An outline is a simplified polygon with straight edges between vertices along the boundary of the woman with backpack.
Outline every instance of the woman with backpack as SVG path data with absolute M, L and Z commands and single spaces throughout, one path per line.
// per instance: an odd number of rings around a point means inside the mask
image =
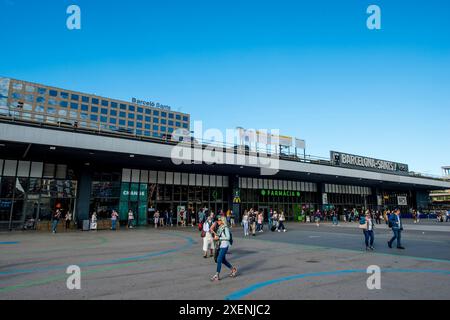
M 232 243 L 232 236 L 230 230 L 228 226 L 226 217 L 221 217 L 218 221 L 218 229 L 216 233 L 215 240 L 219 243 L 218 249 L 217 266 L 216 273 L 211 279 L 213 282 L 221 280 L 220 275 L 221 269 L 223 264 L 231 270 L 230 277 L 236 277 L 237 273 L 237 268 L 232 266 L 226 259 L 226 256 L 229 248 Z

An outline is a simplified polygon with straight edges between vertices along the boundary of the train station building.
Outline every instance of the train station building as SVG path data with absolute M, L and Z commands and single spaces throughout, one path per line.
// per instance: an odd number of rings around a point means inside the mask
M 330 208 L 343 209 L 381 209 L 398 207 L 406 214 L 410 208 L 425 209 L 430 205 L 430 190 L 450 190 L 450 181 L 410 172 L 407 164 L 399 163 L 332 151 L 328 160 L 281 153 L 267 155 L 244 148 L 225 146 L 213 148 L 214 157 L 231 155 L 241 160 L 232 162 L 181 161 L 173 150 L 180 147 L 184 150 L 205 152 L 209 147 L 201 141 L 193 140 L 181 142 L 167 139 L 178 129 L 190 130 L 190 115 L 171 111 L 170 107 L 161 104 L 133 99 L 128 102 L 6 78 L 0 78 L 0 229 L 21 229 L 30 221 L 50 221 L 53 210 L 71 211 L 78 222 L 88 219 L 95 210 L 99 219 L 109 219 L 112 210 L 118 210 L 121 221 L 127 221 L 127 210 L 133 210 L 138 225 L 145 225 L 150 221 L 155 210 L 191 211 L 196 213 L 203 207 L 215 212 L 233 210 L 235 215 L 241 215 L 245 209 L 252 208 L 263 210 L 283 210 L 290 220 L 296 219 L 301 212 Z M 276 162 L 276 169 L 269 173 L 266 167 L 267 160 Z

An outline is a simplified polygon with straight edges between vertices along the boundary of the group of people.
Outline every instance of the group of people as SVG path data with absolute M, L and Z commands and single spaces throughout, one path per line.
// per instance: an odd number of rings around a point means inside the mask
M 62 212 L 59 208 L 55 210 L 52 216 L 52 233 L 56 234 L 58 224 L 61 219 L 64 219 L 65 223 L 65 227 L 67 231 L 68 229 L 69 231 L 71 223 L 73 219 L 72 214 L 70 211 L 67 211 L 63 218 L 62 216 Z
M 228 215 L 222 213 L 217 216 L 212 212 L 204 211 L 199 219 L 199 229 L 201 232 L 201 236 L 203 239 L 203 256 L 206 260 L 208 257 L 208 250 L 210 253 L 209 258 L 214 257 L 216 264 L 216 273 L 211 277 L 211 281 L 221 281 L 220 274 L 222 269 L 222 265 L 224 265 L 231 270 L 230 277 L 236 277 L 237 273 L 237 268 L 232 265 L 226 258 L 230 247 L 233 243 L 232 235 L 228 221 Z
M 242 225 L 244 229 L 244 236 L 247 237 L 251 234 L 256 237 L 256 233 L 263 233 L 265 221 L 264 212 L 262 211 L 254 210 L 253 208 L 249 210 L 245 210 L 242 219 Z M 268 217 L 268 228 L 272 231 L 285 232 L 287 231 L 284 224 L 286 220 L 283 210 L 279 213 L 276 211 L 270 210 Z
M 366 248 L 367 251 L 374 250 L 375 232 L 374 234 L 376 224 L 374 214 L 371 210 L 367 210 L 364 216 L 360 217 L 359 224 L 359 228 L 363 230 Z M 391 248 L 396 240 L 397 248 L 402 250 L 406 249 L 401 245 L 401 233 L 403 230 L 403 224 L 401 216 L 401 212 L 398 208 L 391 212 L 386 219 L 388 225 L 392 230 L 393 236 L 388 242 L 388 247 Z

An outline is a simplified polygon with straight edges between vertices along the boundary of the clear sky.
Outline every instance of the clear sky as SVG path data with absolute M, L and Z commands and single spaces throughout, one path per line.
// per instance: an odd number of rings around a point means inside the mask
M 192 120 L 203 120 L 206 127 L 224 129 L 238 127 L 280 129 L 282 134 L 302 138 L 307 141 L 307 154 L 326 157 L 333 150 L 407 163 L 412 171 L 441 175 L 440 166 L 450 165 L 450 1 L 362 0 L 273 1 L 234 0 L 220 1 L 130 0 L 126 1 L 86 0 L 58 1 L 0 0 L 0 75 L 126 100 L 133 97 L 160 102 L 192 115 Z M 382 11 L 382 30 L 371 31 L 366 28 L 366 9 L 371 4 L 379 5 Z M 66 26 L 66 9 L 72 3 L 81 7 L 82 30 L 70 32 Z

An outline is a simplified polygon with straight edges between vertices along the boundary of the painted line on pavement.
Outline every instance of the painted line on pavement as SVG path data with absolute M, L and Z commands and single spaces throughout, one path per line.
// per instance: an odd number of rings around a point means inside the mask
M 18 244 L 21 242 L 15 241 L 11 242 L 0 242 L 0 245 L 13 245 Z
M 295 243 L 279 241 L 271 239 L 252 238 L 248 238 L 248 240 L 253 241 L 265 241 L 282 245 L 287 245 L 297 247 L 301 247 L 311 249 L 316 249 L 319 251 L 336 251 L 353 253 L 368 254 L 365 250 L 339 248 L 335 247 L 327 246 L 313 245 L 309 244 L 309 245 L 299 243 L 297 244 Z M 390 253 L 376 252 L 371 251 L 370 254 L 374 256 L 385 256 L 406 259 L 404 258 L 412 259 L 420 261 L 434 262 L 445 263 L 450 263 L 450 260 L 448 259 L 429 258 L 405 255 L 398 255 Z
M 241 300 L 246 296 L 256 291 L 269 286 L 280 283 L 295 280 L 316 277 L 335 276 L 353 274 L 358 273 L 362 273 L 367 274 L 367 270 L 357 269 L 352 270 L 343 270 L 327 272 L 322 272 L 302 274 L 296 275 L 275 279 L 270 280 L 258 283 L 237 291 L 225 297 L 225 300 Z M 396 269 L 385 269 L 380 272 L 389 273 L 421 273 L 449 275 L 450 277 L 450 271 L 444 270 L 432 270 Z
M 126 257 L 114 259 L 100 261 L 96 261 L 84 262 L 76 265 L 80 267 L 88 267 L 105 265 L 121 263 L 137 261 L 144 260 L 154 257 L 168 254 L 180 251 L 192 246 L 195 242 L 192 237 L 187 237 L 179 235 L 169 234 L 172 236 L 182 238 L 188 242 L 180 247 L 157 252 L 154 252 L 139 256 Z M 25 269 L 14 269 L 0 272 L 0 276 L 22 274 L 44 272 L 48 271 L 61 270 L 65 270 L 68 265 L 59 265 L 57 266 L 52 266 L 39 268 Z

